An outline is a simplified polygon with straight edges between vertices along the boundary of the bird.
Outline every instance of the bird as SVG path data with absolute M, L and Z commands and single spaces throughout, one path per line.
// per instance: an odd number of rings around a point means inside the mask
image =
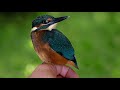
M 42 61 L 44 63 L 54 64 L 63 65 L 69 65 L 74 67 L 78 69 L 79 69 L 78 66 L 75 55 L 75 51 L 69 39 L 61 32 L 57 29 L 56 28 L 57 24 L 60 22 L 65 20 L 69 18 L 71 16 L 67 16 L 57 17 L 57 18 L 50 15 L 43 15 L 36 17 L 32 22 L 31 37 L 32 43 L 35 51 L 38 56 Z

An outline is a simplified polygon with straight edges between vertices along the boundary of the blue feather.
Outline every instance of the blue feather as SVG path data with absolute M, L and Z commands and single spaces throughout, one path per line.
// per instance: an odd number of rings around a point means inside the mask
M 74 48 L 73 48 L 71 43 L 66 36 L 59 31 L 55 29 L 51 30 L 53 31 L 48 31 L 44 34 L 42 39 L 44 42 L 48 42 L 51 48 L 58 53 L 64 57 L 69 60 L 72 60 L 77 66 L 76 60 L 74 54 Z

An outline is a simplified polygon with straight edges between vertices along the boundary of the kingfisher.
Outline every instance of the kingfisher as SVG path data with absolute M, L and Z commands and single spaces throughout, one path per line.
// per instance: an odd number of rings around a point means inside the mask
M 65 16 L 56 18 L 50 15 L 41 15 L 43 16 L 39 16 L 32 21 L 31 38 L 33 46 L 36 52 L 36 53 L 40 59 L 41 59 L 43 63 L 49 63 L 61 65 L 70 65 L 78 69 L 79 69 L 77 63 L 75 56 L 75 52 L 73 47 L 70 41 L 69 40 L 63 33 L 56 29 L 56 25 L 60 22 L 68 18 L 70 16 Z

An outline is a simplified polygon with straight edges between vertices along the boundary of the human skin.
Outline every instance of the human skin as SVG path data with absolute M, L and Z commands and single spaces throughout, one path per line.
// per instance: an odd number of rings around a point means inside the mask
M 69 67 L 64 65 L 59 65 L 47 64 L 43 63 L 45 64 L 42 64 L 36 67 L 36 68 L 29 77 L 30 78 L 79 78 L 78 74 Z

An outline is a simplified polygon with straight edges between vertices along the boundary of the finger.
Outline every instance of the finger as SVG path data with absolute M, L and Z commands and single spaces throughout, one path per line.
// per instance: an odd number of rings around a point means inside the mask
M 56 76 L 56 71 L 53 65 L 47 64 L 41 64 L 43 65 L 39 65 L 33 72 L 29 78 L 56 78 L 57 74 Z
M 60 75 L 57 75 L 57 78 L 65 78 Z
M 70 67 L 66 75 L 66 78 L 79 78 L 78 74 L 76 72 L 75 74 L 75 70 L 74 72 Z
M 59 75 L 59 74 L 65 78 L 79 78 L 79 77 L 76 72 L 71 69 L 70 67 L 62 65 L 55 65 L 57 70 L 57 75 Z

